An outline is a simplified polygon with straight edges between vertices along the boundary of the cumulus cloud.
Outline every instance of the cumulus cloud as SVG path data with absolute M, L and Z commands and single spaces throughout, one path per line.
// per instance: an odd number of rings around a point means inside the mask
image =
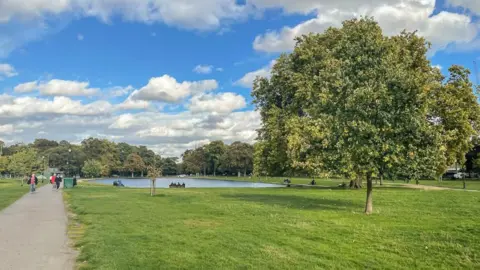
M 461 7 L 469 10 L 472 12 L 480 15 L 480 1 L 476 0 L 447 0 L 446 2 L 450 5 L 454 7 Z
M 212 94 L 206 94 L 194 96 L 191 101 L 188 107 L 192 113 L 205 112 L 219 113 L 222 114 L 229 113 L 236 110 L 244 108 L 246 106 L 246 102 L 244 97 L 240 95 L 233 93 L 228 92 L 226 93 L 221 93 L 216 95 Z
M 15 87 L 14 91 L 21 93 L 30 92 L 37 90 L 39 90 L 42 95 L 49 96 L 93 96 L 99 93 L 99 88 L 89 88 L 89 83 L 87 82 L 70 81 L 66 80 L 53 79 L 47 82 L 40 82 L 34 81 L 20 84 Z
M 24 83 L 17 85 L 18 86 L 14 87 L 14 91 L 18 93 L 23 93 L 32 92 L 38 89 L 38 83 L 37 81 L 34 81 L 30 82 Z
M 246 88 L 252 88 L 254 80 L 258 77 L 262 77 L 269 78 L 270 76 L 271 70 L 274 65 L 275 65 L 276 61 L 277 60 L 272 60 L 269 65 L 262 68 L 258 70 L 250 72 L 246 74 L 240 79 L 233 84 L 238 85 L 239 85 Z
M 68 13 L 72 13 L 78 16 L 96 17 L 105 22 L 109 22 L 113 16 L 118 16 L 128 21 L 142 22 L 147 23 L 160 22 L 185 28 L 206 30 L 209 29 L 217 28 L 223 20 L 240 18 L 245 16 L 246 6 L 238 4 L 234 1 L 228 0 L 206 0 L 202 1 L 190 0 L 181 0 L 177 1 L 163 0 L 140 0 L 136 1 L 124 0 L 105 0 L 101 1 L 93 0 L 59 0 L 55 1 L 45 0 L 34 0 L 26 4 L 22 1 L 0 1 L 0 22 L 7 22 L 18 17 L 23 20 L 43 18 L 48 15 L 56 15 Z
M 174 78 L 164 74 L 163 76 L 150 79 L 148 84 L 132 94 L 131 96 L 132 100 L 159 101 L 169 103 L 174 103 L 182 100 L 191 95 L 213 90 L 218 88 L 218 83 L 214 80 L 193 81 L 195 82 L 185 81 L 180 83 Z
M 136 100 L 132 99 L 132 96 L 136 94 L 138 91 L 139 90 L 135 90 L 130 96 L 121 103 L 115 106 L 119 110 L 134 110 L 145 109 L 149 107 L 151 105 L 149 101 L 140 100 Z
M 110 113 L 112 109 L 112 105 L 105 101 L 97 101 L 87 104 L 82 104 L 82 102 L 73 100 L 67 97 L 54 97 L 53 100 L 45 99 L 41 99 L 33 97 L 20 97 L 16 98 L 8 95 L 4 95 L 0 98 L 3 102 L 0 103 L 0 118 L 3 119 L 30 117 L 35 117 L 57 115 L 82 115 L 82 116 L 106 114 Z
M 6 78 L 17 76 L 18 74 L 15 69 L 14 67 L 9 64 L 4 63 L 0 63 L 0 80 L 4 78 L 4 77 L 8 77 Z
M 297 10 L 283 6 L 289 11 L 317 12 L 316 18 L 305 21 L 293 27 L 287 26 L 278 31 L 270 31 L 255 38 L 253 44 L 254 50 L 268 52 L 282 52 L 292 50 L 295 44 L 294 38 L 311 32 L 316 33 L 322 32 L 331 26 L 338 27 L 343 20 L 362 15 L 373 16 L 379 23 L 387 35 L 397 34 L 404 29 L 411 31 L 418 30 L 418 33 L 433 43 L 433 51 L 445 49 L 450 43 L 459 44 L 472 42 L 477 37 L 478 28 L 469 16 L 444 11 L 432 16 L 435 6 L 435 0 L 394 0 L 356 1 L 344 0 L 332 2 L 324 0 L 318 1 L 308 1 L 303 2 L 303 9 Z M 260 0 L 256 2 L 269 3 L 274 3 L 273 1 Z

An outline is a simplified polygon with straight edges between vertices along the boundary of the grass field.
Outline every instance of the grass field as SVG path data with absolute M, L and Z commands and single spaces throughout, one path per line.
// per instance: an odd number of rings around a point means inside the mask
M 86 228 L 76 243 L 81 250 L 78 260 L 84 269 L 367 269 L 480 269 L 480 194 L 475 192 L 447 191 L 430 191 L 395 188 L 374 189 L 374 215 L 368 216 L 362 214 L 366 190 L 272 189 L 159 189 L 157 197 L 150 197 L 147 189 L 116 189 L 112 187 L 101 187 L 88 185 L 65 191 L 65 196 L 76 216 L 76 221 Z
M 463 189 L 463 181 L 461 180 L 444 180 L 440 182 L 438 181 L 428 180 L 424 180 L 419 183 L 423 185 L 434 186 L 443 187 L 459 189 Z M 480 190 L 480 180 L 467 180 L 466 183 L 466 189 L 473 190 Z
M 1 181 L 0 179 L 0 210 L 4 209 L 6 207 L 17 200 L 18 199 L 23 195 L 28 192 L 29 192 L 29 185 L 20 186 L 20 182 L 18 179 L 14 180 L 6 180 L 2 179 Z

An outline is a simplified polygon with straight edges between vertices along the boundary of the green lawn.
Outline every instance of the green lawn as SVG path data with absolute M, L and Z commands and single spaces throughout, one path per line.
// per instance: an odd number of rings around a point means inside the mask
M 480 193 L 452 191 L 429 191 L 394 188 L 383 188 L 374 190 L 374 215 L 367 216 L 362 213 L 365 197 L 365 190 L 332 190 L 310 189 L 159 189 L 157 197 L 150 197 L 147 189 L 118 189 L 111 187 L 101 187 L 88 185 L 65 191 L 65 196 L 82 228 L 82 237 L 76 240 L 81 252 L 78 259 L 83 269 L 364 269 L 480 269 Z
M 444 180 L 440 182 L 439 181 L 429 180 L 424 180 L 419 182 L 421 183 L 419 184 L 431 186 L 445 187 L 450 188 L 463 189 L 463 180 Z M 472 190 L 480 190 L 480 180 L 467 180 L 466 183 L 466 188 Z
M 24 186 L 21 186 L 19 180 L 6 180 L 2 179 L 1 181 L 0 179 L 0 210 L 4 209 L 6 207 L 17 200 L 18 199 L 23 195 L 28 192 L 29 192 L 29 185 L 24 184 Z

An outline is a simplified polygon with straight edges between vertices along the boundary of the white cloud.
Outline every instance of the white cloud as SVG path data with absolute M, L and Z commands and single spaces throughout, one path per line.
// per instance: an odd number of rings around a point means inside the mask
M 317 33 L 322 32 L 331 26 L 340 27 L 343 20 L 362 15 L 373 16 L 379 23 L 387 35 L 399 34 L 404 28 L 410 31 L 418 30 L 419 34 L 427 38 L 433 45 L 433 51 L 442 50 L 452 43 L 466 43 L 474 41 L 478 33 L 478 28 L 468 16 L 444 11 L 432 16 L 435 6 L 435 0 L 387 0 L 363 1 L 359 2 L 346 0 L 331 2 L 323 0 L 319 1 L 302 1 L 305 5 L 304 11 L 317 11 L 317 17 L 301 23 L 294 27 L 285 27 L 279 31 L 270 31 L 255 38 L 253 45 L 254 50 L 268 52 L 282 52 L 291 50 L 295 44 L 294 38 L 298 36 L 312 32 Z M 260 0 L 259 2 L 273 2 Z
M 217 70 L 215 71 L 219 72 L 223 72 L 225 70 L 223 68 L 219 67 L 215 69 Z
M 195 72 L 201 74 L 210 74 L 212 71 L 213 70 L 213 66 L 209 65 L 198 65 L 192 70 Z
M 0 119 L 18 118 L 27 117 L 36 117 L 54 115 L 84 115 L 82 116 L 107 114 L 111 112 L 113 107 L 109 102 L 103 101 L 97 101 L 87 104 L 82 104 L 82 102 L 73 100 L 67 97 L 54 97 L 53 100 L 45 99 L 41 99 L 33 97 L 22 97 L 16 98 L 6 95 L 5 94 L 2 98 L 4 102 L 0 103 Z
M 89 88 L 89 83 L 87 82 L 70 81 L 66 80 L 53 79 L 47 82 L 43 82 L 39 83 L 35 81 L 21 84 L 18 85 L 13 89 L 17 92 L 31 92 L 35 90 L 39 90 L 42 95 L 49 96 L 93 96 L 99 93 L 99 88 Z
M 191 100 L 191 102 L 188 107 L 192 113 L 205 112 L 219 113 L 222 114 L 229 113 L 236 110 L 244 108 L 246 106 L 246 102 L 244 97 L 240 95 L 233 93 L 228 92 L 214 95 L 212 94 L 206 94 L 194 96 Z
M 162 22 L 169 25 L 179 26 L 185 28 L 205 30 L 217 28 L 223 20 L 240 18 L 245 16 L 246 7 L 231 0 L 206 0 L 202 1 L 190 0 L 180 0 L 176 1 L 164 0 L 140 0 L 136 1 L 124 0 L 105 0 L 101 1 L 93 0 L 59 0 L 55 1 L 47 0 L 29 1 L 27 5 L 24 1 L 0 1 L 0 22 L 7 22 L 15 18 L 19 18 L 23 20 L 44 18 L 48 15 L 58 15 L 64 13 L 72 13 L 78 16 L 96 17 L 103 21 L 109 22 L 113 16 L 118 16 L 125 20 L 145 23 Z
M 442 70 L 443 67 L 440 65 L 434 65 L 433 67 L 438 69 L 441 70 Z
M 10 134 L 14 133 L 15 129 L 13 125 L 11 124 L 8 124 L 4 125 L 0 125 L 0 134 Z
M 135 90 L 133 86 L 130 85 L 126 87 L 117 86 L 109 88 L 105 90 L 108 94 L 109 93 L 108 95 L 112 97 L 118 97 L 125 96 L 132 92 L 134 90 Z
M 149 108 L 151 104 L 150 103 L 149 101 L 137 100 L 132 99 L 132 96 L 136 94 L 138 91 L 139 90 L 135 90 L 125 101 L 117 105 L 116 106 L 117 109 L 122 110 L 130 110 L 145 109 Z
M 18 93 L 25 93 L 34 91 L 38 89 L 38 85 L 37 81 L 34 81 L 30 82 L 24 83 L 17 85 L 18 86 L 14 87 L 14 91 Z
M 195 94 L 213 90 L 218 88 L 218 83 L 214 80 L 194 81 L 196 82 L 185 81 L 180 83 L 176 81 L 176 79 L 168 75 L 164 75 L 160 77 L 151 78 L 148 84 L 132 94 L 131 97 L 133 100 L 160 101 L 170 103 L 174 103 L 182 100 L 193 94 Z
M 271 70 L 274 65 L 275 65 L 276 61 L 277 60 L 272 60 L 269 65 L 262 68 L 258 70 L 250 72 L 244 75 L 242 78 L 235 82 L 235 85 L 239 85 L 244 87 L 247 88 L 252 88 L 254 80 L 258 77 L 262 77 L 269 78 L 270 76 Z
M 82 34 L 78 34 L 77 37 L 77 38 L 79 41 L 83 41 L 84 40 L 84 36 Z
M 9 77 L 17 76 L 18 74 L 15 69 L 14 67 L 9 64 L 4 63 L 0 63 L 0 80 L 4 77 L 10 78 Z
M 474 13 L 479 14 L 480 14 L 480 1 L 476 0 L 447 0 L 446 2 L 452 6 L 457 7 L 462 7 L 469 10 Z

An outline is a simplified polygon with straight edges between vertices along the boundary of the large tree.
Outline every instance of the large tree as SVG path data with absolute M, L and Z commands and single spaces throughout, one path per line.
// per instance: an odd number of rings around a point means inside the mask
M 393 37 L 386 37 L 377 23 L 369 18 L 346 20 L 341 28 L 330 28 L 322 34 L 311 34 L 298 38 L 294 52 L 287 56 L 282 56 L 273 68 L 271 79 L 258 79 L 252 92 L 262 116 L 263 124 L 260 133 L 260 146 L 256 153 L 267 153 L 263 159 L 268 163 L 278 158 L 271 146 L 280 146 L 288 157 L 287 166 L 308 171 L 312 174 L 333 173 L 356 179 L 367 179 L 367 196 L 365 212 L 369 214 L 373 211 L 373 178 L 383 174 L 387 169 L 406 164 L 414 160 L 430 167 L 435 167 L 434 160 L 427 158 L 425 153 L 435 154 L 438 144 L 438 137 L 427 120 L 428 95 L 437 80 L 427 56 L 428 43 L 414 33 L 403 33 Z

